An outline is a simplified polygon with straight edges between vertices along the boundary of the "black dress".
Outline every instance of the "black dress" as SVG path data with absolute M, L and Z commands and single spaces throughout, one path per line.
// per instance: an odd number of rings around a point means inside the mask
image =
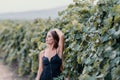
M 61 72 L 60 67 L 62 64 L 62 59 L 58 56 L 57 52 L 51 59 L 50 62 L 48 58 L 48 57 L 43 56 L 42 59 L 43 67 L 43 71 L 41 75 L 40 80 L 53 80 L 53 78 L 55 78 L 59 76 Z

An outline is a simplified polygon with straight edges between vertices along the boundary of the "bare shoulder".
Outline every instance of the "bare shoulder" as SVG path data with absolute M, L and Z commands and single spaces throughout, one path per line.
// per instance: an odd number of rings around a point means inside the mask
M 43 49 L 39 54 L 39 57 L 43 57 L 44 51 Z

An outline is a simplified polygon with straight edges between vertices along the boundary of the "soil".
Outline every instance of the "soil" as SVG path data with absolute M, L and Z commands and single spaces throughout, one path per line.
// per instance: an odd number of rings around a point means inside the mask
M 2 57 L 0 57 L 0 80 L 28 80 L 28 78 L 27 77 L 23 77 L 17 76 L 19 75 L 15 72 L 14 68 L 13 70 L 14 66 L 13 68 L 11 67 L 6 64 L 5 65 L 2 61 Z

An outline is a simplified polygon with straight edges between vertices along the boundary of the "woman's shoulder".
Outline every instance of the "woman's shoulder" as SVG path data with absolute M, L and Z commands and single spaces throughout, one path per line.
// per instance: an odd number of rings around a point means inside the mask
M 44 54 L 45 50 L 43 50 L 39 53 L 39 57 L 42 57 Z

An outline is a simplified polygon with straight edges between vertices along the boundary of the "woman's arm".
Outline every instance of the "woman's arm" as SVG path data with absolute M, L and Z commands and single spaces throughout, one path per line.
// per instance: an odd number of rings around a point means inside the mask
M 64 60 L 63 56 L 64 46 L 64 34 L 62 33 L 63 32 L 58 29 L 52 29 L 56 31 L 60 39 L 59 40 L 59 48 L 58 49 L 62 60 L 62 64 L 60 68 L 61 72 L 62 71 L 64 70 L 63 63 L 63 58 Z M 68 76 L 67 78 L 63 78 L 66 80 L 70 80 L 70 78 Z
M 59 53 L 62 54 L 63 54 L 64 46 L 64 34 L 62 33 L 63 32 L 58 29 L 52 29 L 56 31 L 59 37 Z
M 39 55 L 39 66 L 36 78 L 35 80 L 39 80 L 40 78 L 40 76 L 43 70 L 43 66 L 42 61 L 43 51 L 41 51 Z
M 62 33 L 63 32 L 58 29 L 54 29 L 57 33 L 59 37 L 59 45 L 58 50 L 60 58 L 61 57 L 63 63 L 63 56 L 64 44 L 64 34 Z M 62 72 L 64 68 L 63 69 L 63 64 L 62 64 L 60 69 L 61 69 Z

